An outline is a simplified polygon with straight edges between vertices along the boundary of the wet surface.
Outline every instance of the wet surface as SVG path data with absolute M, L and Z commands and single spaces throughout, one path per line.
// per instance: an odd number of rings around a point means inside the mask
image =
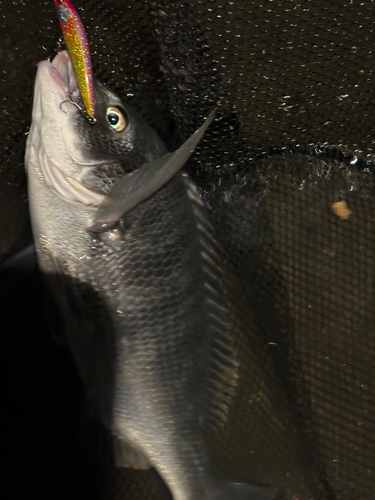
M 95 74 L 136 106 L 172 148 L 187 138 L 218 101 L 218 116 L 190 164 L 190 172 L 203 191 L 220 242 L 226 252 L 228 270 L 235 275 L 226 284 L 231 301 L 241 363 L 241 389 L 225 430 L 206 437 L 213 458 L 225 472 L 280 487 L 291 499 L 370 500 L 375 489 L 374 368 L 374 184 L 371 172 L 373 159 L 373 2 L 249 1 L 229 2 L 202 0 L 163 3 L 141 1 L 97 0 L 74 2 L 88 31 Z M 40 278 L 35 270 L 1 278 L 1 307 L 6 411 L 2 436 L 7 466 L 7 499 L 19 499 L 33 492 L 39 499 L 86 498 L 167 500 L 168 492 L 153 471 L 114 470 L 108 438 L 87 414 L 83 393 L 67 348 L 56 344 L 42 307 Z M 23 164 L 24 145 L 31 119 L 32 91 L 37 62 L 51 54 L 60 35 L 52 1 L 0 2 L 0 260 L 25 246 L 31 239 L 27 216 L 26 182 Z M 345 155 L 332 153 L 331 145 L 340 149 Z

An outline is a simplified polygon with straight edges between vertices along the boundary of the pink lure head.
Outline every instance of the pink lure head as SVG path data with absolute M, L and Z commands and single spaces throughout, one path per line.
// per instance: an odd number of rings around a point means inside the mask
M 74 11 L 75 11 L 73 4 L 69 1 L 71 0 L 54 0 L 55 6 L 55 7 L 59 7 L 65 4 L 68 9 Z

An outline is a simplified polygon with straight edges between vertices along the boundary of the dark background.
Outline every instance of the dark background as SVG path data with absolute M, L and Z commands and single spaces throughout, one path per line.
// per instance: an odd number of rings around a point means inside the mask
M 206 436 L 213 460 L 229 475 L 278 487 L 292 499 L 369 500 L 375 493 L 375 457 L 374 178 L 374 2 L 312 0 L 151 2 L 147 1 L 94 0 L 74 2 L 88 31 L 95 74 L 134 104 L 158 131 L 171 149 L 188 137 L 215 105 L 219 106 L 218 116 L 190 163 L 189 172 L 200 188 L 235 281 L 225 283 L 241 362 L 241 388 L 225 430 Z M 65 343 L 58 336 L 58 318 L 48 323 L 44 312 L 41 280 L 32 257 L 17 261 L 14 268 L 0 275 L 0 293 L 2 376 L 1 439 L 4 498 L 17 500 L 31 494 L 40 500 L 67 498 L 165 499 L 169 497 L 155 472 L 117 471 L 112 466 L 109 438 L 92 417 Z M 60 35 L 52 1 L 0 1 L 0 258 L 3 262 L 31 242 L 23 158 L 30 121 L 36 63 L 52 54 Z M 347 220 L 337 216 L 331 206 L 344 200 L 352 214 Z

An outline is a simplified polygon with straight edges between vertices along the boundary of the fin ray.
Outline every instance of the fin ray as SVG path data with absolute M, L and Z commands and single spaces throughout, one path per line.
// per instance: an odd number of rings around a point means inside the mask
M 210 347 L 212 355 L 212 362 L 207 374 L 207 398 L 206 413 L 203 417 L 203 425 L 208 431 L 224 424 L 227 418 L 230 404 L 235 393 L 237 385 L 237 368 L 236 355 L 232 344 L 231 333 L 226 322 L 226 310 L 221 290 L 221 283 L 223 279 L 223 271 L 221 267 L 221 259 L 222 251 L 213 236 L 213 229 L 206 213 L 205 206 L 194 183 L 190 179 L 188 175 L 184 173 L 183 178 L 187 187 L 189 198 L 193 204 L 193 211 L 195 215 L 200 236 L 201 252 L 206 293 L 206 315 L 212 339 L 212 343 Z
M 92 232 L 97 233 L 105 232 L 109 228 L 114 227 L 121 217 L 122 217 L 132 209 L 153 195 L 176 175 L 177 173 L 185 164 L 201 139 L 214 118 L 215 110 L 213 110 L 205 121 L 183 145 L 173 153 L 169 153 L 151 163 L 144 164 L 137 170 L 120 178 L 111 189 L 97 212 L 94 224 L 88 229 Z

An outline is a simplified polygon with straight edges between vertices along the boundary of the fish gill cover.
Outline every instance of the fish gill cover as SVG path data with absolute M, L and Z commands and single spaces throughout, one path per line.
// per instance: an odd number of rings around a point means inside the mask
M 325 1 L 211 1 L 171 2 L 95 0 L 74 2 L 88 33 L 95 75 L 136 106 L 172 150 L 196 130 L 215 103 L 219 103 L 218 119 L 205 135 L 188 170 L 200 188 L 210 210 L 210 217 L 235 279 L 226 283 L 227 292 L 237 307 L 232 313 L 240 359 L 239 391 L 225 428 L 206 435 L 212 459 L 226 474 L 279 487 L 292 499 L 369 500 L 375 491 L 375 411 L 374 222 L 374 59 L 373 2 Z M 3 354 L 7 369 L 5 400 L 7 409 L 3 429 L 8 499 L 17 499 L 32 491 L 40 498 L 87 498 L 163 500 L 171 497 L 155 472 L 114 469 L 107 437 L 85 415 L 78 382 L 67 353 L 53 344 L 42 307 L 38 273 L 25 278 L 21 269 L 2 291 Z M 23 160 L 26 135 L 30 124 L 35 65 L 54 51 L 60 32 L 52 1 L 0 1 L 1 24 L 0 37 L 0 196 L 1 258 L 14 254 L 30 241 Z

